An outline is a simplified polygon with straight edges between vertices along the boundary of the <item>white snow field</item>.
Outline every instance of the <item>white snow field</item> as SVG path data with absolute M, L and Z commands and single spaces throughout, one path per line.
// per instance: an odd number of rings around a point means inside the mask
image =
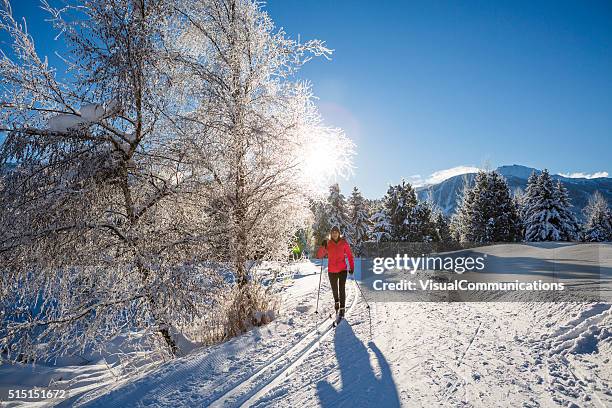
M 63 369 L 66 379 L 58 383 L 72 389 L 71 397 L 59 406 L 116 407 L 201 407 L 205 406 L 226 407 L 396 407 L 612 407 L 612 311 L 609 292 L 605 302 L 594 303 L 492 302 L 453 303 L 437 302 L 371 302 L 372 330 L 370 334 L 367 306 L 352 280 L 347 281 L 347 318 L 334 330 L 330 319 L 322 320 L 333 304 L 327 278 L 323 276 L 320 315 L 314 314 L 319 278 L 319 266 L 309 262 L 299 264 L 300 273 L 288 282 L 283 294 L 283 309 L 276 321 L 222 344 L 194 350 L 186 356 L 154 367 L 146 365 L 138 376 L 114 379 L 108 368 L 99 364 L 36 369 L 4 365 L 0 369 L 0 387 L 40 385 L 53 371 L 56 378 Z M 593 265 L 583 265 L 579 246 L 563 247 L 563 257 L 556 257 L 574 268 L 573 273 L 580 274 L 582 266 L 591 274 Z M 612 245 L 599 245 L 601 277 L 610 277 L 612 268 Z M 520 249 L 526 251 L 520 259 L 539 258 L 554 247 L 521 245 L 512 249 L 513 256 Z M 509 249 L 492 246 L 485 250 L 502 257 Z M 35 370 L 40 379 L 26 377 Z M 14 401 L 2 406 L 20 406 Z

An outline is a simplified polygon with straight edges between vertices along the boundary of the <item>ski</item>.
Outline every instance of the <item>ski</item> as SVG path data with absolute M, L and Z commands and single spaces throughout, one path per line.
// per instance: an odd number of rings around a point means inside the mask
M 337 327 L 340 323 L 345 318 L 344 313 L 346 309 L 345 308 L 341 308 L 337 311 L 336 312 L 336 317 L 333 324 L 333 327 Z
M 334 328 L 338 326 L 344 319 L 344 317 L 342 316 L 337 316 L 333 323 L 333 326 Z
M 324 324 L 330 320 L 331 320 L 333 325 L 334 321 L 333 313 L 330 313 L 326 315 L 321 322 L 319 322 L 315 330 L 319 335 L 321 332 L 321 324 Z

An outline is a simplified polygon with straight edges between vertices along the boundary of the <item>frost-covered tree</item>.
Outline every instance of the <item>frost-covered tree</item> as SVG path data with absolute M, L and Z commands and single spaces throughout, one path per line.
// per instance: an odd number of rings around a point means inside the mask
M 454 241 L 451 231 L 449 218 L 440 211 L 436 211 L 433 217 L 433 221 L 435 230 L 434 240 L 435 242 L 448 243 Z
M 538 174 L 534 170 L 528 178 L 526 187 L 524 192 L 520 197 L 520 215 L 521 219 L 524 223 L 527 217 L 526 211 L 534 204 L 537 198 L 538 190 L 538 186 L 537 186 L 539 178 Z
M 450 217 L 450 229 L 453 240 L 458 241 L 462 241 L 462 235 L 465 231 L 468 225 L 467 218 L 467 211 L 469 207 L 468 203 L 473 201 L 473 197 L 469 197 L 473 194 L 468 178 L 463 178 L 463 185 L 460 192 L 457 193 L 456 202 L 456 210 Z
M 349 215 L 349 210 L 346 199 L 340 190 L 339 185 L 336 183 L 330 186 L 327 201 L 326 208 L 328 219 L 328 223 L 331 227 L 335 226 L 339 227 L 341 233 L 350 244 L 353 245 L 353 227 Z
M 61 75 L 36 53 L 33 40 L 12 16 L 9 3 L 5 0 L 0 13 L 0 27 L 13 41 L 12 51 L 0 55 L 0 130 L 7 135 L 0 154 L 0 161 L 17 166 L 2 182 L 0 194 L 0 263 L 2 270 L 2 322 L 0 338 L 13 356 L 36 357 L 101 345 L 125 329 L 141 331 L 173 352 L 177 349 L 171 332 L 195 320 L 217 286 L 225 284 L 217 272 L 196 266 L 209 261 L 228 263 L 240 290 L 234 292 L 239 330 L 252 319 L 254 291 L 243 291 L 249 282 L 248 267 L 255 260 L 286 256 L 291 240 L 308 217 L 308 199 L 316 192 L 308 171 L 314 146 L 325 146 L 327 155 L 337 153 L 334 170 L 348 167 L 353 145 L 340 131 L 323 126 L 308 85 L 290 78 L 309 57 L 330 54 L 321 41 L 296 42 L 277 29 L 258 2 L 247 0 L 155 0 L 100 0 L 74 1 L 58 11 L 44 4 L 67 45 L 67 75 Z
M 403 181 L 399 184 L 390 186 L 382 201 L 382 212 L 377 212 L 374 217 L 375 226 L 374 230 L 379 232 L 378 236 L 385 239 L 396 242 L 420 242 L 432 240 L 434 235 L 434 227 L 431 218 L 431 208 L 427 203 L 417 201 L 416 192 L 409 183 Z M 383 233 L 386 228 L 389 232 Z
M 315 239 L 315 245 L 320 245 L 322 241 L 326 239 L 329 234 L 331 227 L 329 223 L 329 216 L 327 212 L 327 208 L 324 201 L 317 200 L 313 200 L 311 205 L 311 209 L 313 216 L 313 235 Z
M 183 134 L 169 118 L 180 116 L 179 94 L 171 79 L 174 69 L 164 41 L 172 27 L 172 4 L 167 2 L 92 0 L 57 10 L 43 4 L 67 46 L 66 62 L 69 73 L 62 81 L 56 70 L 38 55 L 25 25 L 14 20 L 7 0 L 0 11 L 0 29 L 12 39 L 12 50 L 0 55 L 0 125 L 6 136 L 0 155 L 0 163 L 15 162 L 16 170 L 6 177 L 0 197 L 0 263 L 3 275 L 3 321 L 0 335 L 13 356 L 21 352 L 27 357 L 72 351 L 87 346 L 95 346 L 116 335 L 125 326 L 148 333 L 159 333 L 171 352 L 176 350 L 170 327 L 187 323 L 199 313 L 195 305 L 206 299 L 202 283 L 209 278 L 184 265 L 198 256 L 206 240 L 195 194 L 201 182 L 199 170 L 191 155 L 190 137 Z M 36 304 L 36 314 L 26 316 L 20 313 Z
M 384 207 L 381 206 L 378 210 L 374 211 L 373 215 L 370 217 L 371 227 L 370 236 L 377 242 L 386 242 L 391 240 L 391 230 L 392 232 L 391 220 Z
M 350 216 L 350 223 L 352 227 L 352 244 L 354 248 L 354 252 L 358 255 L 360 254 L 363 243 L 369 240 L 369 233 L 371 228 L 370 221 L 369 212 L 366 201 L 357 187 L 354 187 L 351 195 L 348 200 Z
M 431 207 L 428 203 L 419 201 L 411 210 L 409 216 L 405 219 L 404 224 L 407 229 L 407 233 L 404 237 L 404 240 L 410 242 L 430 242 L 436 240 L 436 233 L 435 224 Z
M 500 174 L 495 171 L 486 172 L 481 170 L 475 177 L 473 186 L 466 189 L 453 221 L 459 240 L 469 242 L 512 242 L 519 238 L 520 226 L 518 212 L 506 181 Z
M 401 184 L 389 186 L 386 194 L 383 199 L 383 204 L 385 211 L 389 218 L 389 222 L 391 227 L 390 240 L 395 241 L 407 241 L 409 234 L 408 227 L 405 222 L 410 216 L 413 209 L 418 203 L 414 190 L 410 184 L 402 180 Z
M 607 242 L 612 241 L 612 212 L 609 207 L 607 201 L 599 191 L 596 191 L 590 198 L 588 204 L 583 210 L 586 220 L 584 227 L 583 239 L 588 242 Z
M 559 205 L 559 216 L 563 230 L 568 240 L 577 240 L 579 236 L 580 226 L 572 210 L 573 206 L 567 189 L 559 179 L 555 186 L 555 192 Z
M 206 191 L 207 201 L 218 200 L 222 203 L 221 210 L 228 221 L 224 226 L 223 233 L 227 246 L 223 254 L 234 266 L 236 281 L 243 286 L 249 281 L 249 260 L 263 253 L 267 257 L 284 257 L 295 231 L 305 226 L 309 216 L 308 204 L 314 193 L 312 178 L 323 156 L 335 165 L 328 172 L 343 172 L 350 163 L 352 144 L 340 130 L 324 126 L 308 84 L 295 78 L 296 71 L 312 57 L 328 57 L 331 52 L 320 40 L 301 42 L 288 38 L 283 30 L 278 30 L 260 2 L 252 0 L 183 0 L 174 7 L 182 18 L 183 30 L 172 38 L 171 52 L 180 56 L 186 99 L 193 108 L 179 123 L 197 138 L 194 142 L 199 152 L 199 163 L 209 172 L 210 182 Z
M 524 208 L 525 240 L 529 242 L 536 241 L 570 241 L 576 239 L 576 224 L 573 216 L 568 216 L 570 209 L 570 203 L 567 194 L 564 190 L 559 190 L 559 183 L 555 184 L 546 168 L 537 178 L 537 182 L 529 188 L 527 201 Z
M 519 221 L 519 225 L 518 227 L 519 231 L 518 235 L 521 240 L 524 236 L 524 229 L 523 214 L 523 210 L 525 206 L 526 198 L 526 194 L 524 190 L 519 187 L 516 187 L 513 193 L 513 199 L 514 205 L 517 210 Z

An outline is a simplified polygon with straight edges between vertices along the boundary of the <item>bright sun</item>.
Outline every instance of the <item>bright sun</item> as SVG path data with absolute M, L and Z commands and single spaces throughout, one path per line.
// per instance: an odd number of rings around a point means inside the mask
M 311 138 L 311 142 L 307 145 L 303 154 L 303 169 L 305 178 L 312 186 L 314 190 L 321 193 L 326 191 L 330 184 L 336 181 L 339 176 L 345 178 L 352 174 L 352 158 L 354 154 L 354 144 L 342 134 L 339 135 L 337 129 L 323 129 L 320 133 Z

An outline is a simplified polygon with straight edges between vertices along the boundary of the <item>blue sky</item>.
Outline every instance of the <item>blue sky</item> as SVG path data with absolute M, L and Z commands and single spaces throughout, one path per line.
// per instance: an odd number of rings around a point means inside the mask
M 612 2 L 474 1 L 405 1 L 391 2 L 310 0 L 268 1 L 268 10 L 274 20 L 290 34 L 323 39 L 335 50 L 333 61 L 316 61 L 305 67 L 301 75 L 312 80 L 325 120 L 344 128 L 357 144 L 355 178 L 340 184 L 347 192 L 350 185 L 357 184 L 368 197 L 383 195 L 387 184 L 419 174 L 422 181 L 436 171 L 459 166 L 493 167 L 515 163 L 566 173 L 612 171 Z
M 612 1 L 568 1 L 414 1 L 380 2 L 353 0 L 271 0 L 266 8 L 278 26 L 282 26 L 293 37 L 322 39 L 335 51 L 332 61 L 317 60 L 306 65 L 299 76 L 311 80 L 323 115 L 328 124 L 344 128 L 357 145 L 355 176 L 340 183 L 345 194 L 355 184 L 369 197 L 382 196 L 389 183 L 398 183 L 401 178 L 424 183 L 437 171 L 459 167 L 492 167 L 515 163 L 541 168 L 546 167 L 555 173 L 582 173 L 612 172 Z M 53 48 L 62 44 L 54 41 L 35 0 L 12 1 L 16 15 L 26 16 L 41 53 L 52 56 Z M 438 178 L 456 171 L 437 173 Z

